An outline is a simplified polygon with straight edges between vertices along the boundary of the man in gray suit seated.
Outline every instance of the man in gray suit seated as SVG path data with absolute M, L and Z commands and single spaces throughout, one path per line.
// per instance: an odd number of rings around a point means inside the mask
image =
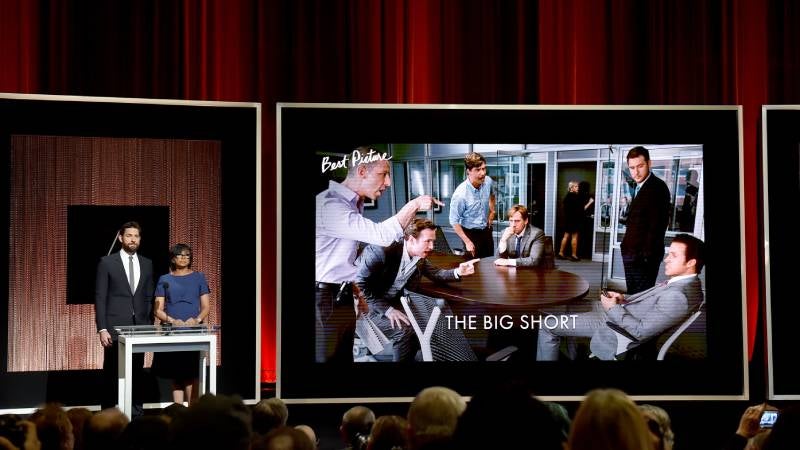
M 540 229 L 529 224 L 529 217 L 527 208 L 522 205 L 515 205 L 508 210 L 509 227 L 505 229 L 498 244 L 499 258 L 495 261 L 495 265 L 506 266 L 528 266 L 552 268 L 547 266 L 547 262 L 544 256 L 544 232 Z
M 458 268 L 445 270 L 433 265 L 427 258 L 434 248 L 436 226 L 431 221 L 424 219 L 415 219 L 405 228 L 403 241 L 396 242 L 387 247 L 372 245 L 367 246 L 362 253 L 355 281 L 369 308 L 368 316 L 389 339 L 393 342 L 396 360 L 413 360 L 413 330 L 400 302 L 404 287 L 414 291 L 423 275 L 435 281 L 456 281 L 461 277 L 473 274 L 476 259 L 460 264 Z
M 698 276 L 704 265 L 704 243 L 693 236 L 681 233 L 674 238 L 664 259 L 666 275 L 670 277 L 668 282 L 627 297 L 617 292 L 610 292 L 600 297 L 600 302 L 594 302 L 593 311 L 577 315 L 574 322 L 570 321 L 567 326 L 552 329 L 540 328 L 538 338 L 537 360 L 558 360 L 560 339 L 563 336 L 578 337 L 591 337 L 590 348 L 593 354 L 600 359 L 613 360 L 618 352 L 618 334 L 624 334 L 641 343 L 657 336 L 683 321 L 703 300 L 703 294 Z

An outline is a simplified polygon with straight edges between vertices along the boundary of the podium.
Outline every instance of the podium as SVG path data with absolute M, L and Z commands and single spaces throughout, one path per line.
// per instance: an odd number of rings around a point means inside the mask
M 131 418 L 132 408 L 132 357 L 134 353 L 157 352 L 200 351 L 201 355 L 198 366 L 199 380 L 199 389 L 198 396 L 207 393 L 216 393 L 217 335 L 221 327 L 201 325 L 176 327 L 160 325 L 137 325 L 133 326 L 114 327 L 118 335 L 118 404 L 120 408 L 127 416 Z M 206 363 L 210 367 L 206 375 Z

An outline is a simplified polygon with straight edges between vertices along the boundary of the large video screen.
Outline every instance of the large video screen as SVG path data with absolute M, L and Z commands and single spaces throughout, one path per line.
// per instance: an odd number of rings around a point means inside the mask
M 257 193 L 259 148 L 259 104 L 1 94 L 0 99 L 0 129 L 2 196 L 2 226 L 8 231 L 0 246 L 5 276 L 0 277 L 0 291 L 5 293 L 0 308 L 5 326 L 0 341 L 0 410 L 24 411 L 51 400 L 70 406 L 97 406 L 100 402 L 100 384 L 103 353 L 95 320 L 95 278 L 100 258 L 121 251 L 116 232 L 123 223 L 135 221 L 141 225 L 141 244 L 136 253 L 152 260 L 155 279 L 169 272 L 170 248 L 179 242 L 192 246 L 192 270 L 204 273 L 210 290 L 207 325 L 220 327 L 218 392 L 238 394 L 253 402 L 260 396 L 258 376 L 258 312 L 259 217 Z M 159 405 L 172 399 L 168 380 L 158 378 L 148 368 L 142 381 L 145 406 Z
M 800 371 L 796 366 L 795 327 L 800 308 L 794 299 L 796 291 L 796 282 L 786 273 L 791 273 L 798 250 L 798 243 L 789 237 L 795 233 L 794 221 L 787 217 L 786 208 L 800 192 L 800 105 L 774 105 L 762 107 L 763 148 L 763 174 L 765 258 L 766 317 L 768 360 L 768 394 L 770 399 L 800 399 Z
M 446 385 L 467 396 L 488 383 L 524 382 L 539 396 L 567 399 L 597 387 L 613 385 L 641 398 L 746 398 L 742 262 L 739 107 L 542 107 L 526 106 L 278 104 L 279 240 L 278 332 L 279 352 L 278 394 L 289 401 L 406 399 L 430 385 Z

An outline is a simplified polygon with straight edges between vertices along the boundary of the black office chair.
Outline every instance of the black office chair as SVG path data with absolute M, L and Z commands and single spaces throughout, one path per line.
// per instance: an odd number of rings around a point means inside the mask
M 434 248 L 433 252 L 437 254 L 444 255 L 451 255 L 456 254 L 450 246 L 447 240 L 443 230 L 441 226 L 436 226 Z

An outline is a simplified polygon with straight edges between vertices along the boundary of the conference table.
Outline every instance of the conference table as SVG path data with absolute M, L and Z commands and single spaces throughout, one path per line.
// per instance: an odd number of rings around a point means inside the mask
M 515 351 L 522 357 L 535 358 L 534 339 L 530 334 L 543 327 L 569 326 L 572 319 L 572 305 L 581 301 L 588 293 L 589 283 L 579 275 L 557 269 L 546 269 L 531 267 L 499 266 L 493 264 L 497 257 L 484 257 L 474 264 L 475 273 L 461 278 L 460 281 L 447 283 L 434 282 L 424 277 L 412 291 L 430 297 L 444 299 L 448 306 L 442 305 L 440 313 L 432 314 L 429 319 L 422 319 L 423 327 L 416 331 L 423 348 L 423 358 L 428 355 L 429 360 L 433 360 L 432 355 L 437 352 L 444 355 L 445 361 L 453 354 L 461 354 L 462 345 L 451 344 L 466 337 L 473 349 L 481 349 L 495 352 L 489 358 Z M 465 258 L 456 255 L 430 255 L 428 261 L 441 268 L 456 268 Z M 410 306 L 404 305 L 407 314 L 411 314 Z
M 535 313 L 546 311 L 548 307 L 566 305 L 583 299 L 589 290 L 589 283 L 577 274 L 556 269 L 544 269 L 532 267 L 498 266 L 493 263 L 498 257 L 484 257 L 474 264 L 475 273 L 453 283 L 437 283 L 424 278 L 416 289 L 420 293 L 431 297 L 444 298 L 454 310 L 465 308 L 477 309 L 492 312 L 513 312 L 528 311 Z M 454 255 L 432 255 L 427 258 L 431 263 L 442 268 L 454 268 L 464 261 L 463 257 Z

